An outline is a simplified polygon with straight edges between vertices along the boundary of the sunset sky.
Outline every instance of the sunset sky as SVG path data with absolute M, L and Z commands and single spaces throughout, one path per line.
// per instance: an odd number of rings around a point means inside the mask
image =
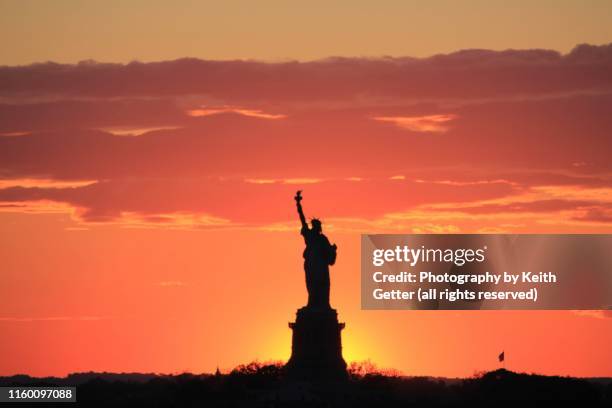
M 469 311 L 360 311 L 360 233 L 612 233 L 612 4 L 602 1 L 482 2 L 313 2 L 299 6 L 286 2 L 152 2 L 0 1 L 0 350 L 0 374 L 63 375 L 75 371 L 209 372 L 256 360 L 286 360 L 291 352 L 289 323 L 306 300 L 301 254 L 303 249 L 293 195 L 302 188 L 306 216 L 322 218 L 326 235 L 339 246 L 337 264 L 331 268 L 332 303 L 347 326 L 343 333 L 344 357 L 349 361 L 365 360 L 412 375 L 465 376 L 497 367 L 497 353 L 506 350 L 506 368 L 519 371 L 580 376 L 612 376 L 612 323 L 610 311 Z

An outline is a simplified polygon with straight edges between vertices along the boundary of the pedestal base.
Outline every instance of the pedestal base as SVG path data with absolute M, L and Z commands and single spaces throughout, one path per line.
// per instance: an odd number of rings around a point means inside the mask
M 298 310 L 295 323 L 288 323 L 293 332 L 292 339 L 292 355 L 285 368 L 288 377 L 303 380 L 339 380 L 347 378 L 346 363 L 342 356 L 341 331 L 344 327 L 344 323 L 338 322 L 336 309 L 313 309 L 305 307 Z

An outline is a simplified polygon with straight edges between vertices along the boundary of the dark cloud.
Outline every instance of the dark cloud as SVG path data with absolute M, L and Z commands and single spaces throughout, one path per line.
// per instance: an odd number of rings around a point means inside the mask
M 574 218 L 575 220 L 582 221 L 601 223 L 612 223 L 612 204 L 604 207 L 600 206 L 596 206 L 592 208 L 588 208 L 583 214 Z
M 493 51 L 471 50 L 424 59 L 402 58 L 363 59 L 341 58 L 310 62 L 267 63 L 251 61 L 205 61 L 189 59 L 154 63 L 61 65 L 50 63 L 0 69 L 0 179 L 93 180 L 91 185 L 74 187 L 16 186 L 0 189 L 0 201 L 12 206 L 27 201 L 51 200 L 77 206 L 86 220 L 112 220 L 124 213 L 137 213 L 147 220 L 166 220 L 169 213 L 203 213 L 237 222 L 280 221 L 293 216 L 287 209 L 269 207 L 276 198 L 282 203 L 300 184 L 282 184 L 285 179 L 316 178 L 323 182 L 308 185 L 309 190 L 333 199 L 333 205 L 320 203 L 321 212 L 331 217 L 373 217 L 430 204 L 467 203 L 524 193 L 537 186 L 567 186 L 578 189 L 610 187 L 612 139 L 612 45 L 597 47 L 583 45 L 566 55 L 544 50 Z M 600 200 L 548 197 L 542 194 L 532 202 L 462 205 L 464 213 L 583 211 L 575 220 L 607 222 L 608 213 Z M 171 127 L 133 137 L 112 135 L 105 128 Z M 215 105 L 220 114 L 193 117 L 189 111 L 207 112 Z M 276 181 L 271 184 L 256 184 L 245 180 Z
M 46 177 L 61 179 L 108 179 L 120 177 L 175 177 L 228 176 L 285 178 L 290 177 L 317 177 L 321 178 L 404 174 L 416 178 L 460 181 L 502 179 L 529 185 L 546 183 L 553 184 L 608 185 L 610 168 L 609 153 L 612 149 L 612 116 L 607 114 L 608 107 L 612 106 L 612 95 L 567 97 L 546 100 L 486 103 L 444 111 L 429 111 L 430 114 L 451 113 L 456 118 L 444 123 L 450 130 L 441 134 L 429 134 L 402 128 L 393 124 L 374 120 L 375 115 L 399 115 L 399 110 L 379 108 L 369 113 L 363 110 L 320 110 L 294 114 L 282 119 L 264 119 L 231 113 L 184 119 L 178 122 L 180 129 L 152 131 L 138 137 L 114 136 L 102 131 L 70 126 L 82 119 L 64 117 L 65 128 L 34 133 L 22 136 L 0 137 L 0 176 L 5 178 Z M 404 115 L 419 114 L 408 109 Z
M 545 213 L 570 210 L 583 209 L 587 208 L 589 212 L 594 210 L 588 207 L 598 206 L 601 202 L 593 200 L 577 200 L 555 199 L 543 199 L 536 201 L 497 203 L 472 206 L 466 206 L 456 209 L 456 211 L 472 214 L 488 214 L 511 213 Z M 587 218 L 581 218 L 583 221 Z
M 88 97 L 160 96 L 205 94 L 223 101 L 243 102 L 267 100 L 282 101 L 301 101 L 352 99 L 357 97 L 474 98 L 529 94 L 569 92 L 588 89 L 611 89 L 612 79 L 609 74 L 612 68 L 612 45 L 596 46 L 581 45 L 565 56 L 548 50 L 495 51 L 470 50 L 423 59 L 407 58 L 384 58 L 378 59 L 336 58 L 311 62 L 268 63 L 252 61 L 209 61 L 193 59 L 149 63 L 111 64 L 88 62 L 72 65 L 49 63 L 0 68 L 0 94 L 5 97 L 41 95 L 45 94 Z
M 156 126 L 180 123 L 185 120 L 186 113 L 180 109 L 173 100 L 162 99 L 154 100 L 98 100 L 94 101 L 80 100 L 64 100 L 51 102 L 22 104 L 0 104 L 0 132 L 41 131 L 47 131 L 56 129 L 122 126 Z

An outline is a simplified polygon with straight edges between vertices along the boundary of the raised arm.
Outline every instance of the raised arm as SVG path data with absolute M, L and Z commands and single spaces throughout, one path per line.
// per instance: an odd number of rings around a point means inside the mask
M 296 202 L 297 210 L 300 218 L 301 224 L 303 229 L 308 229 L 308 227 L 303 211 L 301 203 L 302 198 L 301 194 L 301 190 L 298 190 L 295 197 L 294 198 Z

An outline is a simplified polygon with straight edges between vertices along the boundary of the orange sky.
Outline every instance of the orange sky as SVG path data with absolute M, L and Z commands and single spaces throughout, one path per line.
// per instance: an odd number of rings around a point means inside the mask
M 80 227 L 66 215 L 1 214 L 0 220 L 8 233 L 2 234 L 3 283 L 2 310 L 2 374 L 25 373 L 43 375 L 93 370 L 99 371 L 210 372 L 218 366 L 225 370 L 250 360 L 287 359 L 290 351 L 290 331 L 286 325 L 306 300 L 300 258 L 302 244 L 297 232 L 225 231 L 204 231 L 94 226 Z M 359 296 L 359 235 L 329 232 L 342 251 L 337 265 L 332 270 L 332 302 L 347 325 L 343 337 L 345 358 L 349 361 L 371 359 L 381 367 L 394 367 L 408 374 L 463 376 L 495 368 L 497 352 L 506 350 L 508 368 L 522 371 L 587 376 L 610 375 L 610 353 L 608 345 L 612 335 L 609 318 L 595 313 L 579 315 L 573 312 L 445 311 L 361 311 Z
M 144 0 L 123 1 L 119 0 L 93 1 L 55 0 L 51 3 L 32 0 L 0 0 L 0 40 L 2 44 L 2 64 L 12 65 L 46 61 L 69 62 L 92 59 L 108 62 L 152 61 L 191 57 L 218 59 L 252 58 L 269 60 L 325 58 L 331 56 L 426 56 L 469 48 L 499 49 L 545 48 L 566 52 L 579 43 L 604 44 L 612 39 L 612 5 L 607 0 L 518 0 L 511 2 L 500 0 L 475 0 L 460 2 L 452 0 L 417 1 L 383 0 L 376 1 L 348 0 L 327 1 L 315 0 L 301 4 L 279 0 L 246 1 Z
M 255 360 L 287 360 L 290 350 L 289 323 L 306 300 L 301 254 L 303 246 L 292 196 L 297 189 L 303 189 L 306 216 L 323 218 L 325 232 L 339 247 L 338 262 L 332 269 L 332 303 L 347 326 L 342 337 L 347 361 L 371 359 L 380 366 L 413 374 L 464 376 L 497 367 L 497 353 L 506 350 L 506 368 L 520 371 L 583 376 L 612 376 L 612 329 L 608 312 L 360 311 L 359 233 L 412 233 L 612 233 L 612 169 L 610 163 L 612 120 L 612 46 L 573 46 L 581 42 L 608 43 L 612 37 L 604 2 L 555 2 L 555 6 L 492 7 L 476 1 L 458 11 L 454 1 L 431 6 L 387 3 L 379 8 L 333 6 L 298 20 L 301 11 L 281 6 L 251 10 L 243 3 L 230 3 L 224 8 L 185 3 L 170 9 L 153 2 L 144 14 L 141 8 L 58 2 L 55 7 L 27 2 L 1 2 L 1 38 L 23 38 L 4 47 L 0 78 L 0 374 L 61 375 L 77 371 L 208 372 Z M 308 59 L 331 55 L 347 57 L 307 62 L 224 61 L 219 58 Z M 89 58 L 101 61 L 163 61 L 126 64 L 99 63 L 14 65 L 49 60 L 72 62 Z M 477 47 L 514 51 L 458 50 Z M 358 58 L 386 54 L 397 58 Z M 203 58 L 168 61 L 183 56 Z

